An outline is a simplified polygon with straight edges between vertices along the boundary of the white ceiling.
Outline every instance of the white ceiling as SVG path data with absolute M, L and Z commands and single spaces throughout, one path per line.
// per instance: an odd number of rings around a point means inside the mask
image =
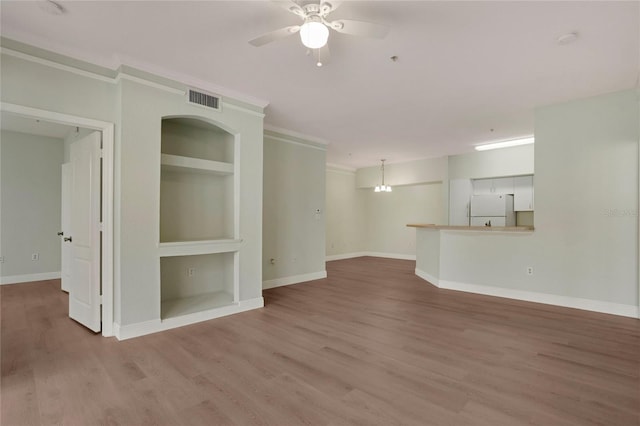
M 36 2 L 1 1 L 1 34 L 8 37 L 113 68 L 121 62 L 170 75 L 184 75 L 269 101 L 265 123 L 328 141 L 327 162 L 353 167 L 376 165 L 381 157 L 393 162 L 467 152 L 477 143 L 533 134 L 534 107 L 635 87 L 640 66 L 639 3 L 635 1 L 617 2 L 568 2 L 518 1 L 506 2 L 356 1 L 346 2 L 329 17 L 355 19 L 385 24 L 392 29 L 385 40 L 364 39 L 332 32 L 329 41 L 332 62 L 319 69 L 295 35 L 259 48 L 249 45 L 247 41 L 269 31 L 298 23 L 298 18 L 269 1 L 164 1 L 60 2 L 67 12 L 57 16 L 45 13 Z M 575 30 L 580 36 L 573 44 L 557 45 L 556 37 Z

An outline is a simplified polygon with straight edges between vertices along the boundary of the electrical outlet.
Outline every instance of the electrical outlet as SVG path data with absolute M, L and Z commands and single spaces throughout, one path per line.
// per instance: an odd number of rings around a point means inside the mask
M 191 268 L 193 267 L 187 269 L 187 276 L 189 277 L 193 277 L 195 273 L 195 268 Z
M 527 275 L 533 275 L 534 271 L 533 267 L 529 266 L 530 267 L 527 267 L 526 271 Z
M 31 260 L 34 261 L 38 261 L 39 259 L 39 253 L 33 253 L 31 257 Z

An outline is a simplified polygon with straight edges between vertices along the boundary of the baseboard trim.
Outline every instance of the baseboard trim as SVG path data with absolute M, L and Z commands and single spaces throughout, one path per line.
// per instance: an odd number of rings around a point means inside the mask
M 367 252 L 353 252 L 351 253 L 347 253 L 335 255 L 326 256 L 325 260 L 327 261 L 331 261 L 348 259 L 360 257 L 367 256 Z
M 32 274 L 28 274 L 9 276 L 0 277 L 0 285 L 4 285 L 21 283 L 28 282 L 48 280 L 57 279 L 61 279 L 61 271 L 51 272 Z
M 163 320 L 157 319 L 123 326 L 114 322 L 113 330 L 115 337 L 119 340 L 124 340 L 168 330 L 205 321 L 239 313 L 263 307 L 265 300 L 261 297 L 240 301 L 239 303 L 214 309 Z
M 430 284 L 436 287 L 440 287 L 439 283 L 439 279 L 417 268 L 415 270 L 415 274 L 419 277 L 426 281 Z
M 358 252 L 348 253 L 336 255 L 326 256 L 326 261 L 342 260 L 347 259 L 367 256 L 376 257 L 405 260 L 416 260 L 416 255 L 404 254 L 391 253 L 373 252 L 365 251 L 367 252 Z
M 602 313 L 634 318 L 638 318 L 639 310 L 638 306 L 620 304 L 589 299 L 580 298 L 527 291 L 480 285 L 463 283 L 443 280 L 439 280 L 439 288 L 492 296 L 558 306 Z
M 317 272 L 292 276 L 263 281 L 263 290 L 283 286 L 316 280 L 326 278 L 327 274 L 326 270 Z
M 416 260 L 416 256 L 414 253 L 413 255 L 409 254 L 386 253 L 378 252 L 366 252 L 365 256 L 378 257 L 394 259 L 407 260 L 411 260 L 415 261 Z

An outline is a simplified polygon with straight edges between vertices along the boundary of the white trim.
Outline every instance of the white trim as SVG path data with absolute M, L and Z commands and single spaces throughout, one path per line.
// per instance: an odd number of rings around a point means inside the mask
M 61 278 L 61 271 L 51 272 L 30 274 L 26 274 L 10 276 L 6 276 L 0 277 L 0 285 L 5 285 L 29 282 L 59 279 Z
M 325 261 L 331 261 L 348 259 L 367 256 L 367 252 L 351 252 L 353 253 L 348 253 L 333 255 L 326 256 Z
M 3 47 L 0 47 L 0 53 L 15 57 L 27 61 L 50 67 L 56 69 L 72 73 L 74 74 L 112 84 L 116 84 L 116 79 L 88 71 L 79 69 L 75 67 L 58 63 L 50 60 L 27 54 Z
M 414 253 L 413 255 L 409 254 L 386 253 L 376 252 L 366 252 L 365 256 L 377 257 L 395 259 L 407 260 L 411 260 L 415 261 L 416 260 L 416 256 Z
M 123 80 L 126 80 L 151 87 L 157 89 L 182 96 L 186 96 L 186 91 L 174 88 L 170 86 L 161 84 L 122 72 L 120 72 L 115 79 L 115 83 L 119 83 Z
M 323 279 L 327 277 L 327 273 L 326 270 L 317 272 L 292 276 L 263 281 L 263 290 L 283 286 L 316 280 Z
M 371 257 L 377 257 L 394 259 L 407 260 L 416 260 L 416 255 L 406 254 L 390 253 L 374 252 L 365 251 L 361 252 L 357 252 L 347 253 L 335 255 L 326 256 L 325 260 L 328 261 L 340 260 L 366 256 Z
M 268 133 L 263 134 L 264 139 L 271 139 L 277 141 L 295 145 L 318 150 L 323 151 L 327 150 L 326 146 L 320 146 L 314 145 L 315 142 L 306 143 L 285 138 Z
M 102 241 L 102 293 L 104 302 L 102 310 L 102 336 L 113 336 L 114 286 L 114 230 L 113 226 L 114 198 L 114 124 L 108 122 L 19 105 L 1 102 L 0 109 L 20 116 L 39 119 L 72 126 L 86 128 L 102 132 L 102 151 L 103 165 L 102 188 L 102 225 L 104 230 Z
M 627 305 L 595 300 L 527 291 L 497 287 L 440 280 L 439 283 L 439 288 L 466 292 L 519 300 L 577 309 L 616 315 L 636 318 L 638 315 L 638 306 L 632 305 Z
M 263 119 L 265 117 L 264 113 L 259 112 L 246 108 L 230 103 L 228 103 L 224 102 L 224 97 L 222 97 L 222 104 L 225 109 L 228 109 L 240 111 L 244 113 L 258 117 Z
M 420 278 L 426 281 L 430 284 L 434 286 L 439 288 L 440 287 L 440 283 L 438 278 L 429 274 L 426 272 L 420 269 L 416 268 L 415 270 L 415 274 Z
M 123 340 L 150 334 L 209 320 L 264 307 L 264 299 L 261 297 L 239 301 L 238 303 L 213 309 L 164 320 L 157 319 L 123 326 L 118 324 L 114 324 L 114 334 L 118 340 Z
M 185 74 L 136 59 L 125 55 L 119 54 L 115 56 L 120 66 L 128 66 L 144 72 L 168 79 L 173 81 L 180 82 L 194 89 L 198 89 L 218 94 L 222 97 L 230 97 L 236 100 L 260 107 L 264 109 L 269 105 L 269 101 L 214 84 L 208 81 L 202 80 L 190 75 Z
M 354 168 L 333 163 L 326 163 L 326 170 L 328 171 L 346 174 L 353 175 L 357 174 L 356 173 L 356 169 Z
M 167 70 L 140 64 L 140 62 L 132 60 L 123 61 L 118 58 L 110 67 L 98 63 L 94 60 L 79 58 L 60 52 L 53 48 L 43 48 L 33 43 L 25 43 L 32 46 L 76 60 L 104 68 L 113 72 L 123 66 L 129 67 L 177 82 L 195 88 L 214 92 L 219 93 L 221 97 L 227 96 L 236 100 L 257 106 L 263 109 L 269 105 L 268 101 L 250 96 L 206 82 L 184 74 L 171 72 Z M 122 72 L 118 71 L 115 77 L 104 76 L 98 73 L 80 69 L 73 66 L 64 64 L 4 47 L 0 47 L 0 53 L 38 64 L 111 84 L 117 84 L 123 79 L 132 81 L 172 93 L 185 95 L 186 91 L 151 81 Z M 225 102 L 224 107 L 243 111 L 264 118 L 265 114 Z
M 268 124 L 264 124 L 264 129 L 268 131 L 278 133 L 285 136 L 307 140 L 311 142 L 323 145 L 329 145 L 329 142 L 324 139 L 308 135 L 294 131 L 288 129 L 282 128 Z

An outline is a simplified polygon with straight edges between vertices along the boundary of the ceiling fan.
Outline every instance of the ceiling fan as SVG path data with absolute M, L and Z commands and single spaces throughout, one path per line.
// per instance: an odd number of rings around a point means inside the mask
M 337 32 L 352 35 L 376 38 L 384 38 L 388 32 L 388 27 L 382 25 L 366 22 L 342 19 L 331 21 L 327 18 L 330 13 L 337 9 L 341 2 L 337 0 L 326 1 L 320 0 L 298 3 L 292 0 L 273 0 L 276 4 L 301 18 L 304 22 L 300 25 L 289 26 L 268 33 L 249 41 L 251 45 L 258 47 L 276 40 L 281 39 L 296 33 L 300 33 L 301 43 L 313 52 L 317 67 L 321 66 L 329 60 L 329 51 L 327 43 L 329 35 L 331 29 Z

